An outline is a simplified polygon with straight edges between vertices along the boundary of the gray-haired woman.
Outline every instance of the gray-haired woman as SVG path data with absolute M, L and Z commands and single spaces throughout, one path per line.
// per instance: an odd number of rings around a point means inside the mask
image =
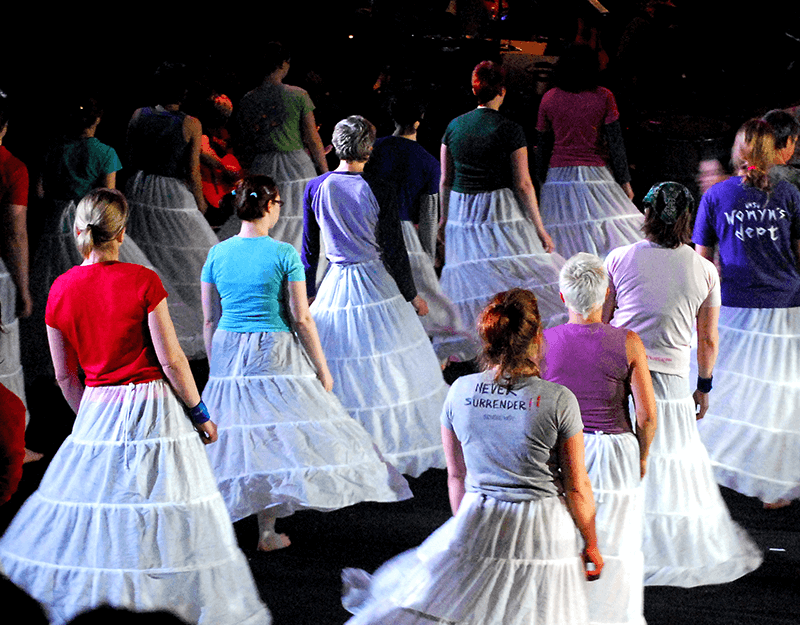
M 642 494 L 641 481 L 646 472 L 648 452 L 656 429 L 656 406 L 644 345 L 636 333 L 624 328 L 618 328 L 602 322 L 602 309 L 608 290 L 608 279 L 600 257 L 580 252 L 568 260 L 560 272 L 561 295 L 569 311 L 569 323 L 545 330 L 545 356 L 542 366 L 542 378 L 566 386 L 575 394 L 579 404 L 583 425 L 586 467 L 591 481 L 596 503 L 598 546 L 607 561 L 602 578 L 588 588 L 590 623 L 644 623 L 643 612 Z M 634 435 L 628 405 L 629 395 L 634 396 L 636 427 Z
M 418 317 L 427 314 L 427 303 L 416 291 L 391 188 L 363 170 L 375 139 L 375 127 L 361 116 L 351 116 L 337 123 L 332 140 L 341 162 L 337 169 L 308 182 L 304 197 L 304 236 L 302 256 L 309 299 L 314 299 L 311 309 L 335 384 L 334 390 L 349 413 L 371 433 L 383 455 L 402 472 L 415 476 L 432 467 L 444 468 L 444 457 L 439 434 L 438 417 L 447 391 L 436 356 Z M 322 237 L 330 268 L 316 293 L 314 280 Z
M 732 581 L 760 566 L 762 555 L 747 534 L 733 522 L 716 485 L 706 450 L 701 442 L 695 423 L 707 410 L 711 375 L 717 354 L 720 290 L 718 273 L 714 265 L 694 252 L 688 245 L 694 199 L 684 186 L 670 181 L 654 185 L 645 198 L 644 240 L 612 251 L 605 260 L 611 288 L 603 316 L 613 325 L 638 332 L 645 346 L 657 404 L 659 426 L 651 447 L 647 473 L 644 478 L 645 508 L 644 547 L 646 585 L 671 585 L 687 587 Z M 693 395 L 690 389 L 689 370 L 690 344 L 696 319 L 698 383 Z

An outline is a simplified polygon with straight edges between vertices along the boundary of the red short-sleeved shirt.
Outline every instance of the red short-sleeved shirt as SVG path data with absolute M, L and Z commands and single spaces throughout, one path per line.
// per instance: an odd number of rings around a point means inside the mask
M 50 290 L 46 311 L 46 324 L 62 332 L 67 342 L 76 350 L 80 364 L 86 375 L 86 386 L 102 386 L 149 382 L 163 377 L 151 340 L 148 324 L 148 315 L 168 295 L 159 278 L 152 270 L 139 265 L 113 261 L 74 267 L 57 279 Z
M 18 159 L 11 154 L 4 146 L 0 145 L 0 206 L 9 205 L 14 205 L 27 206 L 28 202 L 29 176 L 26 166 Z
M 594 90 L 576 93 L 572 93 L 556 88 L 551 89 L 544 95 L 540 104 L 536 129 L 540 132 L 552 131 L 554 135 L 554 145 L 549 167 L 584 166 L 605 166 L 607 161 L 607 151 L 603 143 L 602 127 L 620 119 L 613 93 L 604 87 L 598 87 Z

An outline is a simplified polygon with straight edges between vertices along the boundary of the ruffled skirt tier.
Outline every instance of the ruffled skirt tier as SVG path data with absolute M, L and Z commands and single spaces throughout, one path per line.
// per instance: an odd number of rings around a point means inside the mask
M 349 416 L 335 395 L 325 391 L 297 338 L 289 332 L 236 333 L 218 329 L 214 335 L 209 379 L 202 396 L 218 426 L 219 441 L 207 449 L 222 496 L 234 521 L 266 509 L 275 517 L 287 516 L 300 509 L 335 510 L 363 501 L 396 501 L 412 497 L 407 484 L 400 474 L 380 456 L 369 435 L 359 423 Z
M 456 308 L 441 288 L 431 257 L 424 250 L 417 234 L 414 224 L 409 221 L 402 221 L 402 230 L 414 281 L 418 294 L 426 300 L 430 312 L 420 319 L 423 327 L 432 340 L 434 350 L 441 362 L 451 358 L 457 360 L 469 360 L 475 358 L 478 354 L 480 346 L 471 333 L 467 332 Z
M 701 438 L 708 451 L 717 482 L 740 493 L 772 503 L 781 499 L 792 500 L 800 497 L 800 308 L 760 309 L 724 307 L 720 310 L 719 333 L 719 353 L 714 370 L 714 387 L 710 395 L 710 407 L 705 417 L 698 425 Z
M 590 624 L 627 624 L 645 625 L 643 614 L 643 594 L 644 558 L 642 549 L 643 493 L 641 486 L 639 462 L 639 443 L 632 433 L 621 434 L 584 433 L 586 466 L 591 481 L 596 507 L 596 527 L 599 549 L 603 557 L 604 565 L 601 578 L 588 584 Z
M 0 258 L 0 322 L 2 326 L 0 330 L 0 383 L 2 384 L 25 402 L 25 388 L 20 349 L 20 321 L 16 315 L 16 287 L 11 276 Z
M 579 252 L 588 252 L 603 258 L 613 249 L 633 243 L 644 238 L 641 229 L 644 219 L 642 214 L 627 196 L 606 167 L 575 166 L 550 168 L 541 190 L 540 211 L 546 229 L 554 241 L 556 251 L 566 259 Z
M 643 548 L 645 559 L 645 585 L 666 585 L 688 587 L 724 583 L 737 579 L 759 567 L 763 559 L 760 550 L 743 529 L 733 521 L 716 484 L 707 452 L 697 431 L 695 409 L 687 377 L 651 372 L 658 413 L 658 425 L 648 458 L 648 469 L 643 482 L 645 498 L 645 516 Z
M 493 192 L 470 194 L 451 192 L 446 230 L 446 256 L 441 278 L 442 288 L 455 305 L 468 331 L 475 332 L 477 317 L 496 293 L 518 287 L 531 290 L 536 296 L 544 325 L 550 327 L 567 322 L 567 313 L 559 295 L 559 272 L 564 262 L 562 256 L 545 252 L 533 225 L 523 213 L 511 189 L 501 189 Z
M 135 239 L 144 255 L 154 266 L 165 283 L 171 285 L 181 300 L 193 313 L 193 317 L 202 321 L 200 282 L 201 271 L 209 251 L 219 240 L 197 207 L 194 198 L 185 184 L 179 179 L 147 174 L 140 171 L 128 184 L 127 197 L 130 205 L 129 232 Z M 197 328 L 193 335 L 202 336 L 202 326 Z
M 160 381 L 136 385 L 86 388 L 73 431 L 53 459 L 38 489 L 25 503 L 0 541 L 0 565 L 10 579 L 46 607 L 52 624 L 64 624 L 80 612 L 103 604 L 140 610 L 168 609 L 190 623 L 268 625 L 271 616 L 260 600 L 246 560 L 237 545 L 233 529 L 199 437 L 167 383 Z
M 390 623 L 394 625 L 466 624 L 483 625 L 563 625 L 588 623 L 587 586 L 581 556 L 581 540 L 563 501 L 554 497 L 520 503 L 506 502 L 475 493 L 466 493 L 456 514 L 417 548 L 393 559 L 381 566 L 372 577 L 360 570 L 346 569 L 343 573 L 345 588 L 343 603 L 355 615 L 347 625 Z
M 445 467 L 440 428 L 440 414 L 448 389 L 432 346 L 412 306 L 404 299 L 380 260 L 350 265 L 331 264 L 311 308 L 334 381 L 334 391 L 349 414 L 364 426 L 385 458 L 403 474 L 417 476 L 429 468 Z

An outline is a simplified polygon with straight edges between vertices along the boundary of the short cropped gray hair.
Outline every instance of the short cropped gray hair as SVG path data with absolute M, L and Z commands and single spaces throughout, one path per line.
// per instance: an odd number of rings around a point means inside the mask
M 608 287 L 608 277 L 600 258 L 592 254 L 580 252 L 569 259 L 561 269 L 559 279 L 559 285 L 567 307 L 585 318 L 596 308 L 603 305 Z
M 358 162 L 365 161 L 369 158 L 376 136 L 375 126 L 363 117 L 358 115 L 353 115 L 337 123 L 332 136 L 332 142 L 338 157 L 342 160 L 350 162 L 354 161 Z

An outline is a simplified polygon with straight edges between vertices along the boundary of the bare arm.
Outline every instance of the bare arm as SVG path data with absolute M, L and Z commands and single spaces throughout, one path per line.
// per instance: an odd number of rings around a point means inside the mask
M 195 407 L 200 403 L 201 399 L 185 355 L 179 344 L 168 310 L 166 299 L 163 299 L 148 316 L 148 324 L 157 358 L 166 377 L 173 389 L 184 404 L 188 407 Z M 208 444 L 217 440 L 217 434 L 216 425 L 210 420 L 202 424 L 195 424 L 195 428 L 200 433 L 203 443 Z
M 324 147 L 316 125 L 315 116 L 311 110 L 303 116 L 301 123 L 301 136 L 304 146 L 307 148 L 314 163 L 320 173 L 324 173 L 328 171 L 327 161 L 325 157 Z
M 636 434 L 640 449 L 640 477 L 645 477 L 648 453 L 657 427 L 657 410 L 650 372 L 648 367 L 645 348 L 639 336 L 634 331 L 629 331 L 626 340 L 626 351 L 631 374 L 631 388 L 635 406 L 636 418 Z
M 215 332 L 219 321 L 221 317 L 221 299 L 214 283 L 201 282 L 201 300 L 204 320 L 203 331 L 204 344 L 209 363 L 212 357 L 212 350 L 213 336 Z
M 617 304 L 616 291 L 610 275 L 609 276 L 609 282 L 608 291 L 604 302 L 602 316 L 602 321 L 605 323 L 609 323 L 613 317 Z
M 436 250 L 434 265 L 439 271 L 443 267 L 445 260 L 445 251 L 446 241 L 445 234 L 448 218 L 450 194 L 454 178 L 454 162 L 448 148 L 445 144 L 441 144 L 440 151 L 440 171 L 439 194 L 440 205 L 439 224 L 437 233 Z
M 76 351 L 66 340 L 60 330 L 46 326 L 51 356 L 53 363 L 57 382 L 67 402 L 73 411 L 77 414 L 85 387 L 78 377 L 78 360 Z
M 299 338 L 317 371 L 317 376 L 326 391 L 332 391 L 334 381 L 329 370 L 314 320 L 310 312 L 306 291 L 305 281 L 288 281 L 290 311 Z
M 792 246 L 795 258 L 795 262 L 800 272 L 800 239 L 796 239 L 792 241 Z
M 558 445 L 558 454 L 562 480 L 568 509 L 585 543 L 584 554 L 585 563 L 594 563 L 594 571 L 586 570 L 587 579 L 592 580 L 599 578 L 603 565 L 603 560 L 598 548 L 595 524 L 595 505 L 590 481 L 585 466 L 583 433 L 579 432 L 568 439 L 560 441 Z
M 697 316 L 697 331 L 698 341 L 697 356 L 698 376 L 704 378 L 712 378 L 713 368 L 717 359 L 719 345 L 718 324 L 720 308 L 716 307 L 701 307 Z M 709 406 L 708 394 L 695 389 L 693 396 L 697 410 L 697 420 L 702 419 L 707 411 Z
M 528 168 L 528 158 L 527 147 L 522 147 L 511 153 L 511 164 L 512 176 L 515 194 L 522 207 L 535 227 L 538 235 L 546 252 L 554 252 L 554 245 L 542 222 L 533 185 Z
M 195 118 L 187 115 L 184 119 L 184 135 L 189 142 L 190 147 L 189 158 L 189 178 L 187 182 L 196 202 L 197 206 L 201 213 L 205 214 L 207 206 L 203 193 L 200 170 L 200 152 L 202 140 L 202 128 L 200 122 Z
M 451 509 L 454 515 L 457 513 L 465 493 L 465 482 L 467 471 L 463 455 L 462 447 L 460 442 L 453 431 L 442 425 L 441 430 L 442 439 L 446 461 L 448 478 L 448 490 Z
M 28 239 L 26 218 L 27 214 L 27 206 L 12 204 L 2 208 L 2 230 L 4 239 L 0 245 L 4 261 L 17 289 L 17 316 L 22 318 L 27 317 L 31 314 L 33 305 L 29 287 L 29 256 Z
M 111 172 L 106 174 L 102 177 L 100 182 L 103 188 L 116 189 L 116 172 Z

